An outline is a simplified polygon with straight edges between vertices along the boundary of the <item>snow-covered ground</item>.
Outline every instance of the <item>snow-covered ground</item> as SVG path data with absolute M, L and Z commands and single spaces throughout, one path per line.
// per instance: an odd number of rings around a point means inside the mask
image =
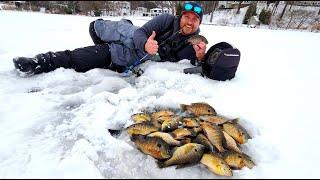
M 20 77 L 14 69 L 12 58 L 19 56 L 31 57 L 41 52 L 67 50 L 92 45 L 88 30 L 89 23 L 97 18 L 90 17 L 7 11 L 0 11 L 0 133 L 0 178 L 222 178 L 208 171 L 202 164 L 177 170 L 173 167 L 158 169 L 154 159 L 139 152 L 125 134 L 117 138 L 110 135 L 107 129 L 131 125 L 130 116 L 145 109 L 164 108 L 178 108 L 180 104 L 189 104 L 193 102 L 207 102 L 215 108 L 217 113 L 231 118 L 240 117 L 240 124 L 246 128 L 252 137 L 243 147 L 244 152 L 251 156 L 258 166 L 251 169 L 245 168 L 234 172 L 233 178 L 319 178 L 318 169 L 320 158 L 320 141 L 318 135 L 320 124 L 318 115 L 320 66 L 319 58 L 320 36 L 316 33 L 205 25 L 201 25 L 201 34 L 207 37 L 210 46 L 222 41 L 229 42 L 241 51 L 241 61 L 235 78 L 229 81 L 221 82 L 207 79 L 195 74 L 184 74 L 182 69 L 193 66 L 185 59 L 177 63 L 164 63 L 148 62 L 143 65 L 145 72 L 140 78 L 125 78 L 114 72 L 103 69 L 94 69 L 85 73 L 78 73 L 73 70 L 60 68 L 52 72 L 29 77 Z M 138 17 L 129 17 L 135 25 L 142 26 L 146 21 Z M 108 18 L 116 21 L 121 18 Z

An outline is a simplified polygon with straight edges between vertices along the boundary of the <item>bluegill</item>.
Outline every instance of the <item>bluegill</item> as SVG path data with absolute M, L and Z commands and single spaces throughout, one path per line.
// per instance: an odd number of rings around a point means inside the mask
M 215 153 L 210 152 L 212 153 L 207 153 L 203 154 L 202 158 L 201 158 L 200 162 L 206 166 L 209 170 L 215 174 L 222 176 L 233 176 L 232 170 L 222 157 Z
M 151 116 L 151 117 L 153 120 L 157 120 L 162 117 L 174 116 L 173 115 L 175 114 L 172 110 L 166 109 L 162 110 L 160 110 L 152 113 Z
M 205 123 L 201 123 L 201 127 L 202 127 L 204 133 L 209 140 L 214 146 L 214 147 L 218 149 L 219 152 L 223 152 L 225 151 L 224 146 L 226 145 L 226 141 L 221 129 L 219 126 L 211 123 L 203 122 Z
M 214 149 L 212 144 L 208 139 L 206 136 L 201 133 L 199 134 L 198 134 L 194 141 L 199 144 L 201 144 L 205 146 L 206 150 L 208 150 L 212 152 L 213 152 Z
M 177 147 L 173 154 L 171 158 L 163 162 L 158 161 L 158 166 L 161 168 L 167 167 L 173 165 L 193 164 L 199 162 L 204 152 L 204 146 L 200 144 L 194 143 L 190 143 Z
M 227 122 L 223 124 L 222 125 L 224 131 L 236 140 L 239 144 L 243 144 L 247 142 L 251 137 L 250 136 L 247 132 L 242 126 L 237 123 L 238 121 L 236 120 L 231 121 L 233 122 Z
M 139 150 L 146 154 L 147 154 L 157 159 L 164 160 L 162 159 L 167 159 L 171 157 L 170 150 L 169 146 L 165 141 L 158 137 L 150 137 L 142 135 L 133 135 L 132 137 L 131 135 L 131 140 L 135 143 Z
M 159 130 L 160 129 L 156 127 L 152 124 L 148 122 L 145 122 L 141 123 L 133 124 L 126 128 L 127 131 L 130 136 L 135 135 L 133 134 L 138 134 L 145 135 L 149 134 L 153 132 L 155 132 Z
M 193 103 L 190 105 L 180 104 L 181 109 L 184 111 L 186 111 L 195 115 L 195 116 L 208 115 L 216 115 L 216 112 L 214 108 L 208 104 L 207 103 L 203 103 L 199 102 L 201 103 Z
M 145 113 L 135 113 L 137 114 L 133 114 L 131 117 L 132 120 L 136 123 L 142 123 L 140 122 L 150 121 L 151 119 L 150 115 L 149 115 Z
M 224 159 L 231 168 L 236 169 L 241 169 L 246 166 L 247 167 L 251 169 L 252 168 L 256 165 L 255 164 L 248 155 L 244 154 L 245 153 L 240 153 L 233 151 L 227 151 L 222 154 Z
M 205 121 L 219 125 L 220 124 L 222 124 L 228 121 L 230 121 L 226 118 L 221 116 L 217 116 L 215 115 L 216 116 L 210 115 L 202 115 L 204 116 L 199 116 L 199 118 L 200 120 Z
M 179 126 L 182 126 L 181 117 L 177 116 L 170 118 L 164 121 L 161 126 L 161 130 L 164 131 L 172 131 L 176 129 L 178 129 Z
M 228 134 L 224 131 L 222 131 L 226 140 L 226 148 L 237 152 L 240 153 L 241 153 L 240 147 L 239 146 L 237 142 Z
M 158 137 L 162 139 L 168 144 L 174 146 L 179 146 L 181 144 L 180 141 L 174 139 L 169 133 L 161 132 L 154 132 L 150 134 L 147 136 L 154 137 Z
M 182 123 L 183 127 L 191 128 L 195 127 L 199 127 L 200 125 L 197 118 L 183 118 Z
M 204 36 L 200 35 L 194 35 L 190 37 L 190 39 L 189 37 L 187 41 L 193 45 L 196 45 L 200 43 L 201 42 L 205 42 L 203 43 L 208 44 L 208 41 Z

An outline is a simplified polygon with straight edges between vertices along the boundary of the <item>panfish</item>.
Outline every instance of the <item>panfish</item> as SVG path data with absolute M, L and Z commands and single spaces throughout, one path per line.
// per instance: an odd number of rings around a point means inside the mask
M 147 122 L 142 122 L 144 123 L 139 123 L 133 124 L 126 128 L 127 131 L 130 136 L 135 135 L 133 134 L 138 134 L 145 135 L 149 134 L 153 132 L 155 132 L 159 130 L 160 129 L 156 127 L 152 124 Z
M 183 127 L 191 128 L 196 127 L 200 127 L 200 125 L 197 119 L 198 118 L 183 118 L 182 123 Z
M 201 125 L 202 128 L 204 133 L 209 140 L 214 146 L 214 147 L 218 149 L 219 152 L 223 152 L 225 151 L 224 146 L 226 143 L 226 141 L 221 129 L 219 126 L 211 123 L 205 122 L 201 123 Z
M 204 145 L 206 149 L 212 152 L 214 151 L 213 145 L 212 144 L 208 139 L 206 136 L 201 133 L 199 134 L 198 134 L 194 141 L 199 144 L 200 144 Z
M 160 117 L 164 117 L 173 116 L 175 113 L 172 111 L 168 109 L 164 109 L 164 110 L 157 111 L 151 114 L 151 118 L 154 120 L 156 120 L 160 118 Z
M 162 139 L 168 144 L 174 146 L 179 146 L 181 144 L 180 141 L 174 139 L 169 133 L 161 132 L 154 132 L 150 134 L 147 136 L 154 137 L 158 137 Z
M 177 129 L 171 132 L 172 135 L 174 139 L 178 140 L 182 140 L 186 138 L 187 137 L 192 135 L 192 133 L 189 129 L 185 128 L 180 128 L 178 129 Z
M 176 129 L 178 129 L 178 127 L 182 125 L 181 118 L 182 117 L 176 116 L 171 118 L 170 118 L 164 121 L 161 126 L 161 131 L 172 131 Z
M 167 159 L 171 157 L 170 149 L 168 144 L 165 141 L 158 137 L 150 137 L 142 135 L 133 135 L 131 138 L 131 140 L 135 143 L 139 150 L 146 154 L 147 154 L 157 159 L 164 160 L 162 159 Z
M 149 115 L 145 113 L 135 113 L 137 114 L 133 114 L 131 117 L 132 120 L 136 123 L 140 123 L 146 121 L 150 121 L 151 119 L 150 115 Z
M 204 153 L 200 161 L 203 164 L 212 172 L 215 174 L 222 176 L 233 176 L 233 173 L 231 169 L 227 163 L 226 163 L 224 159 L 217 154 L 212 152 L 208 153 Z
M 194 143 L 190 143 L 177 147 L 173 154 L 171 158 L 163 162 L 158 161 L 158 166 L 161 168 L 167 167 L 172 165 L 176 165 L 193 164 L 199 162 L 203 154 L 204 150 L 204 146 L 200 144 Z
M 204 36 L 200 35 L 196 34 L 198 35 L 194 35 L 189 38 L 188 39 L 187 41 L 193 45 L 196 45 L 200 43 L 201 42 L 205 42 L 203 43 L 208 44 L 208 41 Z
M 227 151 L 222 154 L 224 159 L 227 163 L 232 169 L 242 169 L 243 167 L 247 167 L 251 169 L 255 166 L 255 164 L 251 159 L 249 156 L 244 153 L 240 153 L 233 151 Z
M 201 103 L 193 103 L 190 105 L 180 104 L 181 109 L 184 111 L 186 111 L 195 115 L 195 116 L 210 115 L 216 115 L 216 112 L 214 108 L 208 104 L 207 103 L 203 103 L 199 102 Z
M 240 144 L 244 144 L 245 143 L 251 138 L 250 136 L 244 128 L 238 124 L 236 120 L 231 122 L 227 122 L 223 124 L 222 123 L 223 130 L 232 137 Z
M 201 116 L 199 116 L 199 118 L 200 120 L 205 121 L 219 125 L 220 124 L 222 124 L 228 121 L 229 121 L 229 120 L 221 116 L 205 115 Z
M 230 150 L 237 151 L 235 152 L 241 153 L 240 147 L 239 146 L 237 142 L 228 134 L 224 131 L 222 131 L 226 140 L 226 148 Z

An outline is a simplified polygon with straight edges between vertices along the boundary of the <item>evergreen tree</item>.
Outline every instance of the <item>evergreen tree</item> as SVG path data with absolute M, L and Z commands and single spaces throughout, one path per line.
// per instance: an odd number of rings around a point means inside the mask
M 259 15 L 259 19 L 262 24 L 268 24 L 271 22 L 269 22 L 271 15 L 271 11 L 267 11 L 264 9 L 263 8 Z

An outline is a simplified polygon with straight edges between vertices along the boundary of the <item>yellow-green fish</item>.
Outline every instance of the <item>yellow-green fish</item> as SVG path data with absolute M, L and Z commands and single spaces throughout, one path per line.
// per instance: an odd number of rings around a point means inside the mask
M 165 141 L 158 137 L 150 137 L 142 135 L 133 135 L 131 138 L 131 140 L 135 143 L 139 150 L 146 154 L 147 154 L 157 159 L 163 160 L 171 157 L 170 149 L 168 144 Z
M 173 116 L 175 113 L 173 111 L 167 109 L 163 110 L 157 111 L 151 114 L 151 118 L 154 120 L 156 120 L 160 118 L 160 117 L 164 117 Z
M 230 150 L 237 151 L 235 152 L 241 153 L 240 147 L 239 146 L 235 140 L 228 134 L 224 131 L 222 131 L 226 140 L 226 148 Z
M 200 125 L 197 118 L 183 118 L 182 123 L 183 127 L 191 128 L 196 127 L 200 127 Z
M 203 164 L 212 172 L 215 174 L 222 176 L 233 176 L 232 170 L 231 169 L 222 157 L 221 158 L 218 154 L 212 152 L 208 153 L 204 153 L 200 161 Z
M 212 144 L 208 139 L 206 136 L 201 133 L 200 134 L 199 133 L 195 139 L 195 141 L 196 143 L 204 145 L 206 149 L 212 152 L 214 151 L 213 145 Z
M 193 103 L 190 105 L 180 104 L 181 109 L 184 111 L 186 111 L 195 115 L 195 116 L 210 115 L 216 115 L 216 112 L 214 108 L 208 104 L 206 103 L 198 102 L 200 103 Z
M 132 134 L 137 134 L 146 135 L 159 130 L 160 129 L 156 127 L 152 124 L 147 122 L 145 122 L 141 123 L 133 124 L 126 128 L 127 131 L 130 136 L 134 135 Z
M 200 144 L 194 143 L 190 143 L 177 147 L 173 154 L 171 158 L 163 162 L 158 161 L 158 166 L 161 168 L 167 167 L 173 165 L 178 165 L 193 164 L 199 162 L 203 154 L 204 150 L 204 146 Z
M 251 159 L 249 156 L 244 153 L 240 153 L 230 150 L 232 151 L 227 151 L 222 154 L 224 159 L 227 163 L 232 169 L 241 169 L 246 166 L 247 167 L 251 169 L 255 166 L 255 164 Z
M 181 140 L 186 139 L 184 138 L 192 135 L 192 133 L 189 129 L 185 128 L 181 128 L 177 129 L 171 132 L 172 135 L 174 139 L 179 140 Z
M 131 117 L 132 120 L 136 123 L 142 123 L 140 122 L 150 121 L 151 119 L 150 115 L 149 115 L 145 113 L 135 113 L 137 114 L 133 114 Z
M 205 115 L 201 116 L 199 116 L 199 119 L 203 121 L 205 121 L 219 125 L 220 124 L 222 124 L 230 120 L 228 120 L 228 119 L 221 116 Z
M 201 125 L 202 128 L 204 133 L 211 143 L 217 148 L 219 152 L 223 152 L 225 151 L 224 146 L 226 143 L 226 141 L 221 129 L 219 126 L 211 123 L 205 122 L 201 123 Z
M 177 116 L 175 117 L 173 117 L 164 121 L 161 126 L 161 130 L 164 131 L 172 131 L 176 129 L 180 126 L 182 126 L 181 117 Z
M 244 128 L 237 123 L 237 120 L 235 120 L 231 122 L 227 122 L 223 124 L 222 123 L 223 130 L 232 137 L 240 144 L 244 144 L 245 143 L 251 138 L 250 136 Z
M 154 132 L 150 134 L 147 136 L 154 137 L 158 137 L 162 139 L 168 144 L 174 146 L 179 146 L 181 145 L 180 141 L 174 139 L 169 133 L 161 132 Z

